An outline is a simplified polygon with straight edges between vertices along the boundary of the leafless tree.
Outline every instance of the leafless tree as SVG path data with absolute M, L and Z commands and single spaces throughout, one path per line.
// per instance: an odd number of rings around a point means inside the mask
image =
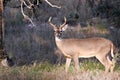
M 34 6 L 34 4 L 29 1 L 31 0 L 27 0 L 27 2 L 30 4 L 27 4 L 25 0 L 20 0 L 21 4 L 21 12 L 23 16 L 26 20 L 29 20 L 32 24 L 34 27 L 35 25 L 29 16 L 24 13 L 23 6 L 24 4 L 28 9 L 32 9 Z M 54 5 L 47 0 L 44 1 L 49 4 L 51 7 L 60 8 L 62 7 L 60 6 Z M 37 6 L 39 4 L 39 0 L 37 0 Z

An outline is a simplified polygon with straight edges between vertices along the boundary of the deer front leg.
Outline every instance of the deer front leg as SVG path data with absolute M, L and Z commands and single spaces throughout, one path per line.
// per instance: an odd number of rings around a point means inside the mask
M 74 56 L 73 58 L 75 66 L 75 68 L 78 72 L 79 70 L 79 61 L 78 56 Z
M 66 72 L 68 72 L 68 68 L 69 68 L 71 62 L 71 58 L 66 58 L 66 68 L 65 66 Z

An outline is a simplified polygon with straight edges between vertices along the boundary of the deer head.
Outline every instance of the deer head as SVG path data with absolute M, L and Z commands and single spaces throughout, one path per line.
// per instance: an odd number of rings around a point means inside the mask
M 58 27 L 59 26 L 54 25 L 51 21 L 52 17 L 49 18 L 49 23 L 52 27 L 54 31 L 55 35 L 55 37 L 60 38 L 61 38 L 62 32 L 66 30 L 67 27 L 66 22 L 66 17 L 64 17 L 64 23 Z

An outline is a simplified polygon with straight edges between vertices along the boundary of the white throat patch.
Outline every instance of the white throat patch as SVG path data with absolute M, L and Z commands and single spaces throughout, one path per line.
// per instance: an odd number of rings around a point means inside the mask
M 55 37 L 55 40 L 58 41 L 62 41 L 62 39 L 57 37 Z

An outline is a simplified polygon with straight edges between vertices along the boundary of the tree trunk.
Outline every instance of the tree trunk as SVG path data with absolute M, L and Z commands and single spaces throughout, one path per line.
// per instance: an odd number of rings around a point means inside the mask
M 3 0 L 0 0 L 0 59 L 3 59 L 4 55 L 4 25 L 3 12 Z

